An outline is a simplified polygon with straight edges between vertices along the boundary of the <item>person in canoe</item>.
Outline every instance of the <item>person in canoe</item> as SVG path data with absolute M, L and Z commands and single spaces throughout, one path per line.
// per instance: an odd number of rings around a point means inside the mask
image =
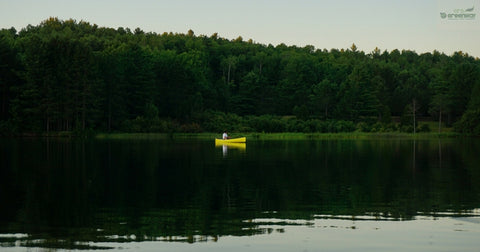
M 228 135 L 226 130 L 225 130 L 222 136 L 223 140 L 229 139 Z

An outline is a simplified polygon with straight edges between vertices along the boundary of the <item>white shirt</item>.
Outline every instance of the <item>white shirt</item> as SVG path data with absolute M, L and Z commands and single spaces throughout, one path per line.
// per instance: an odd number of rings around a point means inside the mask
M 222 135 L 223 139 L 227 139 L 228 137 L 228 136 L 226 132 L 222 134 L 224 135 L 223 136 Z

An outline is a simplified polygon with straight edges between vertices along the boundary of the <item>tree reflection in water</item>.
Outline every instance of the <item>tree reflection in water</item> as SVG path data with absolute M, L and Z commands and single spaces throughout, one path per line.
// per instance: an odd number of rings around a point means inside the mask
M 479 216 L 472 210 L 480 207 L 480 162 L 478 154 L 479 141 L 463 139 L 425 140 L 373 140 L 255 141 L 249 142 L 248 153 L 245 146 L 229 146 L 213 147 L 210 141 L 140 141 L 40 139 L 1 139 L 1 176 L 0 243 L 7 247 L 18 241 L 24 246 L 75 249 L 98 249 L 93 242 L 163 241 L 193 242 L 216 241 L 223 236 L 246 236 L 284 232 L 284 227 L 295 225 L 308 225 L 319 218 L 372 218 L 383 221 L 412 220 L 419 216 Z M 7 235 L 16 233 L 29 235 L 21 237 Z

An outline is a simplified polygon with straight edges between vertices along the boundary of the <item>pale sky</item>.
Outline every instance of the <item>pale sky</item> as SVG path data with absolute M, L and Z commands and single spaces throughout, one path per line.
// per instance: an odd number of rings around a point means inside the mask
M 133 29 L 138 27 L 147 32 L 161 33 L 165 32 L 184 33 L 191 29 L 198 35 L 210 35 L 216 33 L 223 38 L 232 39 L 242 36 L 244 40 L 251 39 L 257 43 L 277 45 L 281 43 L 300 46 L 312 45 L 320 49 L 349 48 L 354 42 L 359 49 L 369 53 L 376 47 L 382 50 L 405 49 L 422 53 L 437 50 L 450 55 L 456 51 L 466 52 L 473 56 L 480 57 L 480 0 L 313 0 L 167 0 L 139 0 L 133 1 L 119 0 L 0 0 L 0 28 L 15 27 L 18 31 L 29 24 L 36 25 L 50 17 L 57 17 L 63 20 L 69 19 L 82 20 L 104 27 L 116 28 L 121 27 Z M 440 12 L 451 14 L 465 13 L 477 15 L 470 20 L 450 20 L 441 18 Z

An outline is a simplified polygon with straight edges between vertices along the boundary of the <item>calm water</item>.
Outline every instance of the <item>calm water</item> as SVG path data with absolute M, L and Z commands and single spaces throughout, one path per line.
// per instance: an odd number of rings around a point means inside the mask
M 250 141 L 244 146 L 215 146 L 213 141 L 195 140 L 91 140 L 87 141 L 60 139 L 0 139 L 0 251 L 35 251 L 103 249 L 138 251 L 477 251 L 480 244 L 480 139 L 407 140 L 360 140 Z

